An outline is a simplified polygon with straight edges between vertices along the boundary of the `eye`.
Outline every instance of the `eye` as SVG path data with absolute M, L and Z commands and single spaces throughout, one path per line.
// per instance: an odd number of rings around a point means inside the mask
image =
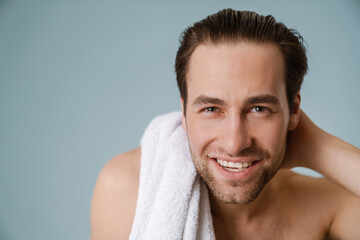
M 271 110 L 269 108 L 261 106 L 256 106 L 252 108 L 251 107 L 250 112 L 254 112 L 259 113 L 268 111 L 271 112 Z
M 206 109 L 205 107 L 203 111 L 206 112 L 215 112 L 220 110 L 216 107 L 207 107 Z
M 216 112 L 220 111 L 220 109 L 216 107 L 207 107 L 202 110 L 204 112 Z

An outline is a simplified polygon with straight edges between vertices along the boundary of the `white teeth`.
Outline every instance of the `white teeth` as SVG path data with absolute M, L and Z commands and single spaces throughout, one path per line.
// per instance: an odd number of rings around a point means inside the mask
M 242 163 L 238 162 L 236 164 L 235 162 L 235 167 L 238 168 L 242 168 L 243 167 Z
M 244 170 L 242 168 L 238 169 L 234 168 L 225 168 L 226 170 L 234 172 L 238 172 Z
M 217 159 L 217 163 L 218 162 L 220 166 L 224 167 L 225 169 L 229 171 L 236 172 L 242 171 L 242 170 L 251 166 L 252 164 L 252 162 L 243 162 L 245 163 L 237 162 L 230 162 L 219 159 Z

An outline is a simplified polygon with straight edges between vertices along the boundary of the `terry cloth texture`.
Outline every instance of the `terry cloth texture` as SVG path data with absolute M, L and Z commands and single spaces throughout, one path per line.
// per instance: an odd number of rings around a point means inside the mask
M 136 212 L 130 236 L 131 240 L 145 239 L 148 240 L 163 240 L 183 239 L 187 240 L 204 239 L 208 240 L 215 239 L 213 227 L 207 188 L 200 176 L 199 176 L 191 159 L 186 132 L 181 127 L 181 112 L 174 112 L 168 114 L 156 117 L 148 126 L 141 141 L 141 160 L 140 179 Z

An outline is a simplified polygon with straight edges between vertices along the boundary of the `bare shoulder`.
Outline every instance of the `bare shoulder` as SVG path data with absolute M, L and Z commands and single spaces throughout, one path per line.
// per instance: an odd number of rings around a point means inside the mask
M 313 219 L 316 215 L 321 216 L 319 220 L 324 222 L 327 228 L 328 236 L 329 239 L 359 239 L 360 235 L 360 198 L 340 186 L 325 178 L 317 178 L 301 175 L 289 170 L 281 170 L 281 173 L 279 177 L 287 187 L 291 199 L 297 202 L 298 206 L 303 206 L 301 210 L 305 212 L 309 210 L 308 214 L 312 214 Z
M 139 180 L 140 164 L 141 152 L 139 147 L 135 149 L 117 156 L 112 159 L 105 165 L 100 173 L 96 183 L 93 195 L 91 210 L 91 240 L 104 239 L 127 239 L 131 230 L 131 228 L 135 213 Z
M 301 193 L 301 194 L 306 196 L 308 194 L 312 196 L 312 197 L 321 198 L 325 195 L 327 199 L 331 194 L 337 195 L 337 193 L 342 192 L 342 188 L 327 179 L 323 177 L 313 177 L 297 173 L 291 170 L 281 170 L 280 176 L 282 180 L 283 184 L 285 184 L 290 191 L 296 195 Z
M 290 170 L 281 170 L 279 176 L 280 181 L 288 190 L 292 195 L 299 199 L 308 199 L 315 202 L 323 202 L 324 207 L 330 207 L 333 209 L 336 207 L 340 207 L 344 202 L 357 197 L 345 189 L 334 183 L 328 179 L 323 177 L 320 178 L 303 175 Z

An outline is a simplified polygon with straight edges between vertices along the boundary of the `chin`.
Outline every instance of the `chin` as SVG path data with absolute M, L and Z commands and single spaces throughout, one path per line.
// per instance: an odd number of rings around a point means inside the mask
M 260 191 L 256 191 L 246 192 L 241 189 L 237 188 L 236 189 L 232 189 L 228 192 L 221 192 L 219 193 L 218 191 L 210 190 L 211 194 L 218 200 L 224 203 L 229 204 L 248 204 L 255 200 L 258 196 L 260 193 L 262 189 Z
M 254 201 L 260 194 L 270 180 L 275 175 L 276 171 L 273 173 L 269 173 L 261 172 L 256 179 L 250 182 L 242 183 L 231 183 L 216 181 L 213 179 L 203 179 L 207 185 L 210 192 L 213 197 L 222 202 L 228 204 L 248 204 Z

